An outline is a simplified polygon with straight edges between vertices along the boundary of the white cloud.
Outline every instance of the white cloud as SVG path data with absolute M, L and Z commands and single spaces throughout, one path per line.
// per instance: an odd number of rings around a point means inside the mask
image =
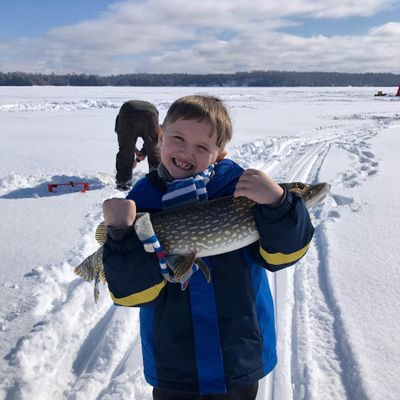
M 317 18 L 340 18 L 371 15 L 381 10 L 395 6 L 395 0 L 298 0 L 254 2 L 234 0 L 204 0 L 200 2 L 190 2 L 186 0 L 144 0 L 140 1 L 126 1 L 113 4 L 97 19 L 57 28 L 50 31 L 43 37 L 29 40 L 17 38 L 8 43 L 0 43 L 0 70 L 5 71 L 19 70 L 31 72 L 56 73 L 77 72 L 96 73 L 104 75 L 137 72 L 190 72 L 199 73 L 278 69 L 283 70 L 312 70 L 358 72 L 372 71 L 399 72 L 400 60 L 398 47 L 399 23 L 394 22 L 376 27 L 362 36 L 342 36 L 305 38 L 280 32 L 276 30 L 295 24 L 296 15 Z
M 364 17 L 373 15 L 384 10 L 389 10 L 393 7 L 398 6 L 397 0 L 366 0 L 362 1 L 356 0 L 324 0 L 322 1 L 317 1 L 313 2 L 313 9 L 309 11 L 311 15 L 320 18 L 330 18 L 334 19 L 341 18 L 347 18 L 355 16 L 360 16 Z

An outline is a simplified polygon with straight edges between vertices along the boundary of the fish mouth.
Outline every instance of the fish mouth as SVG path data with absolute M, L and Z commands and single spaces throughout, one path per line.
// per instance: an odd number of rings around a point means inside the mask
M 194 169 L 194 165 L 190 163 L 185 161 L 179 160 L 177 158 L 173 158 L 172 160 L 174 165 L 180 169 L 187 171 L 193 170 Z

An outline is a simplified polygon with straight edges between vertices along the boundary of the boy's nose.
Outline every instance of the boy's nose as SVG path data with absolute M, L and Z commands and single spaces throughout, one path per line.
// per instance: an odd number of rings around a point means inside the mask
M 194 147 L 188 144 L 184 144 L 181 148 L 180 151 L 182 155 L 193 157 L 194 155 Z

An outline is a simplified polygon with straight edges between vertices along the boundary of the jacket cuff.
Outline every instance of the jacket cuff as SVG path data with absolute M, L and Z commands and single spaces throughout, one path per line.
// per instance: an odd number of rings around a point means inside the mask
M 257 204 L 255 208 L 255 214 L 265 219 L 269 222 L 274 222 L 282 218 L 288 213 L 292 206 L 294 200 L 293 197 L 293 193 L 289 192 L 285 189 L 285 192 L 283 197 L 279 204 L 273 205 L 267 205 Z
M 132 250 L 144 249 L 142 243 L 138 237 L 136 232 L 133 226 L 121 229 L 115 229 L 115 230 L 108 228 L 108 235 L 106 244 L 115 251 L 124 253 L 134 251 Z
M 134 232 L 134 227 L 133 225 L 126 228 L 113 228 L 109 226 L 107 228 L 107 232 L 111 239 L 118 242 L 122 240 L 126 237 L 130 235 Z

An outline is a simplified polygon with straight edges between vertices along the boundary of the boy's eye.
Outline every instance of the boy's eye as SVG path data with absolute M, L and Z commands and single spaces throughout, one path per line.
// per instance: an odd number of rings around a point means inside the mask
M 198 149 L 202 151 L 203 152 L 208 152 L 208 149 L 204 146 L 198 146 Z

